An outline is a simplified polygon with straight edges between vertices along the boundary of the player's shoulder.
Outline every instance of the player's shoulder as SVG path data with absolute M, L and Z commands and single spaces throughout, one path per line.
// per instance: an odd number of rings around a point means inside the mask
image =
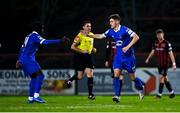
M 124 31 L 129 32 L 127 31 L 132 30 L 130 28 L 124 25 L 121 25 L 121 29 Z
M 129 27 L 122 25 L 121 24 L 120 32 L 126 34 L 128 33 L 131 37 L 133 35 L 134 31 L 132 31 Z
M 80 32 L 76 35 L 75 40 L 81 39 L 80 40 L 84 37 L 82 33 Z
M 44 38 L 42 37 L 41 37 L 39 33 L 35 31 L 32 31 L 32 32 L 29 37 L 31 37 L 32 40 L 38 40 L 36 39 L 42 40 Z
M 113 31 L 113 30 L 114 29 L 110 28 L 106 30 L 105 33 L 106 34 L 107 34 Z
M 127 29 L 128 27 L 124 25 L 121 25 L 122 30 L 123 29 Z
M 152 45 L 152 46 L 157 47 L 158 47 L 159 43 L 157 40 L 155 40 Z
M 168 40 L 164 40 L 165 43 L 169 43 L 169 41 Z
M 29 34 L 32 36 L 39 36 L 39 33 L 35 31 L 33 31 Z
M 94 33 L 93 32 L 89 32 L 89 35 L 94 35 Z
M 80 32 L 79 32 L 76 37 L 81 38 L 83 37 L 83 34 Z
M 167 40 L 164 40 L 164 43 L 169 44 L 171 43 Z
M 37 38 L 38 37 L 39 39 L 40 35 L 35 31 L 32 31 L 28 36 L 28 37 L 33 38 Z
M 124 25 L 121 25 L 121 29 L 127 30 L 128 29 L 130 28 Z

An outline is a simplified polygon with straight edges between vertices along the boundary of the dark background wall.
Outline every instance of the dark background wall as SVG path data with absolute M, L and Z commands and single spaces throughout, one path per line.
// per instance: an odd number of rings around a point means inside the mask
M 20 47 L 24 40 L 24 37 L 29 33 L 28 26 L 32 21 L 40 21 L 44 26 L 44 36 L 49 39 L 59 38 L 63 36 L 67 36 L 72 41 L 79 31 L 81 21 L 88 19 L 92 21 L 94 33 L 103 33 L 108 27 L 108 22 L 107 18 L 110 14 L 115 13 L 119 13 L 122 18 L 122 24 L 127 26 L 133 29 L 139 35 L 141 39 L 136 46 L 136 52 L 139 53 L 149 52 L 151 50 L 151 46 L 155 39 L 154 31 L 158 28 L 164 29 L 166 33 L 166 39 L 172 43 L 175 52 L 180 52 L 180 41 L 179 43 L 180 32 L 179 28 L 180 24 L 180 9 L 178 5 L 180 2 L 179 0 L 153 0 L 149 1 L 143 0 L 88 0 L 26 0 L 2 0 L 0 6 L 0 12 L 1 16 L 0 21 L 0 25 L 1 30 L 0 41 L 1 46 L 0 51 L 0 58 L 1 68 L 13 68 L 14 64 L 13 64 L 17 58 L 17 54 Z M 52 45 L 48 47 L 41 47 L 38 53 L 48 53 L 43 55 L 38 56 L 40 62 L 43 66 L 48 68 L 47 63 L 53 64 L 50 67 L 56 68 L 61 67 L 69 67 L 71 63 L 66 66 L 65 62 L 72 58 L 70 47 L 71 43 L 67 44 Z M 103 67 L 104 63 L 105 47 L 106 45 L 105 40 L 95 40 L 95 47 L 99 50 L 95 56 L 97 67 Z M 138 57 L 138 64 L 143 65 L 142 60 L 144 63 L 145 55 L 139 56 Z M 65 55 L 61 55 L 65 53 Z

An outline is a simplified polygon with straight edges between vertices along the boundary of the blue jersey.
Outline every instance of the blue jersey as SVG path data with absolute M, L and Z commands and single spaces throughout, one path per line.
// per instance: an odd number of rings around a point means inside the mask
M 114 39 L 116 47 L 116 53 L 114 57 L 113 65 L 113 69 L 127 70 L 128 73 L 134 73 L 136 68 L 134 52 L 134 48 L 133 47 L 129 48 L 129 49 L 125 54 L 122 50 L 122 48 L 127 46 L 132 40 L 132 36 L 134 35 L 134 32 L 130 29 L 127 27 L 123 26 L 119 26 L 118 30 L 116 32 L 113 28 L 109 29 L 104 33 L 105 37 L 112 37 Z
M 36 62 L 35 57 L 36 52 L 38 49 L 40 44 L 45 44 L 43 45 L 50 44 L 58 43 L 62 40 L 47 40 L 41 37 L 37 32 L 34 31 L 26 37 L 22 46 L 20 50 L 19 57 L 18 61 L 19 60 L 22 66 L 23 72 L 24 70 L 25 75 L 31 75 L 29 76 L 34 75 L 32 74 L 38 71 L 42 69 L 41 68 L 40 65 Z
M 36 52 L 38 49 L 40 44 L 45 44 L 58 43 L 61 41 L 59 40 L 47 40 L 41 37 L 37 32 L 34 31 L 27 36 L 26 37 L 22 46 L 20 50 L 19 56 L 19 60 L 22 61 L 27 60 L 25 59 L 30 59 L 35 61 L 35 56 Z
M 104 33 L 105 37 L 112 37 L 114 39 L 116 46 L 116 55 L 120 56 L 124 56 L 126 57 L 134 55 L 134 49 L 132 46 L 125 54 L 122 50 L 122 48 L 126 46 L 131 42 L 132 38 L 132 37 L 134 34 L 134 32 L 132 30 L 125 26 L 121 26 L 121 24 L 116 32 L 115 30 L 111 28 L 109 29 Z

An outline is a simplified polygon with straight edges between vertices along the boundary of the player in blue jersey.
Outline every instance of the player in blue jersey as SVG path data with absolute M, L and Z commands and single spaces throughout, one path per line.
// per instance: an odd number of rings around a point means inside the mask
M 41 37 L 38 33 L 39 31 L 40 33 L 41 25 L 40 23 L 37 23 L 33 25 L 33 29 L 34 31 L 25 37 L 24 43 L 20 49 L 18 61 L 16 63 L 16 68 L 22 68 L 26 76 L 30 76 L 31 80 L 30 79 L 29 89 L 29 93 L 28 102 L 31 103 L 36 102 L 41 103 L 45 103 L 45 101 L 44 100 L 40 98 L 39 93 L 43 82 L 44 76 L 44 74 L 43 74 L 40 66 L 36 60 L 35 57 L 36 52 L 38 49 L 40 45 L 44 45 L 60 43 L 60 42 L 65 41 L 65 38 L 54 40 L 47 40 Z
M 144 96 L 143 87 L 144 89 L 142 82 L 139 78 L 135 76 L 136 65 L 135 61 L 134 50 L 133 45 L 139 40 L 139 36 L 137 34 L 127 27 L 122 25 L 120 25 L 120 16 L 117 14 L 111 14 L 109 18 L 109 23 L 111 27 L 111 28 L 106 31 L 106 32 L 102 34 L 98 34 L 90 35 L 90 37 L 97 39 L 101 39 L 111 37 L 114 39 L 116 46 L 116 53 L 114 57 L 113 65 L 114 73 L 114 90 L 115 96 L 113 97 L 113 101 L 118 102 L 120 101 L 120 96 L 119 91 L 120 85 L 119 81 L 119 77 L 121 74 L 122 69 L 127 70 L 132 81 L 136 82 L 135 83 L 136 88 L 139 90 L 139 96 L 140 100 L 142 100 Z

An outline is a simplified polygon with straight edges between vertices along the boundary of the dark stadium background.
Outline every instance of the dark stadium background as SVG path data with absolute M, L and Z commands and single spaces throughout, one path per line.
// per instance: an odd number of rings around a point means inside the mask
M 180 47 L 180 28 L 179 30 L 180 22 L 180 10 L 179 6 L 180 2 L 179 0 L 116 0 L 2 0 L 0 4 L 0 45 L 1 43 L 0 52 L 0 69 L 13 69 L 17 58 L 19 49 L 24 40 L 24 37 L 31 31 L 28 31 L 28 25 L 33 21 L 40 21 L 44 26 L 44 36 L 48 39 L 60 38 L 61 37 L 66 36 L 72 40 L 77 35 L 81 21 L 88 19 L 92 21 L 93 26 L 92 31 L 95 33 L 103 33 L 108 27 L 108 16 L 113 13 L 119 13 L 122 18 L 122 24 L 127 26 L 133 29 L 140 36 L 140 40 L 136 46 L 136 50 L 137 64 L 138 67 L 143 67 L 147 66 L 144 62 L 145 58 L 147 54 L 151 50 L 151 46 L 155 39 L 154 31 L 158 28 L 162 28 L 166 33 L 166 39 L 172 43 L 173 49 L 175 53 L 177 64 L 178 65 L 180 61 L 179 57 Z M 43 68 L 72 68 L 72 58 L 73 54 L 70 48 L 71 43 L 67 44 L 52 45 L 47 47 L 41 47 L 37 55 L 37 58 Z M 104 67 L 104 58 L 105 54 L 106 40 L 95 40 L 95 46 L 97 49 L 97 54 L 95 54 L 95 63 L 97 68 Z M 155 66 L 155 63 L 154 63 L 149 66 Z

